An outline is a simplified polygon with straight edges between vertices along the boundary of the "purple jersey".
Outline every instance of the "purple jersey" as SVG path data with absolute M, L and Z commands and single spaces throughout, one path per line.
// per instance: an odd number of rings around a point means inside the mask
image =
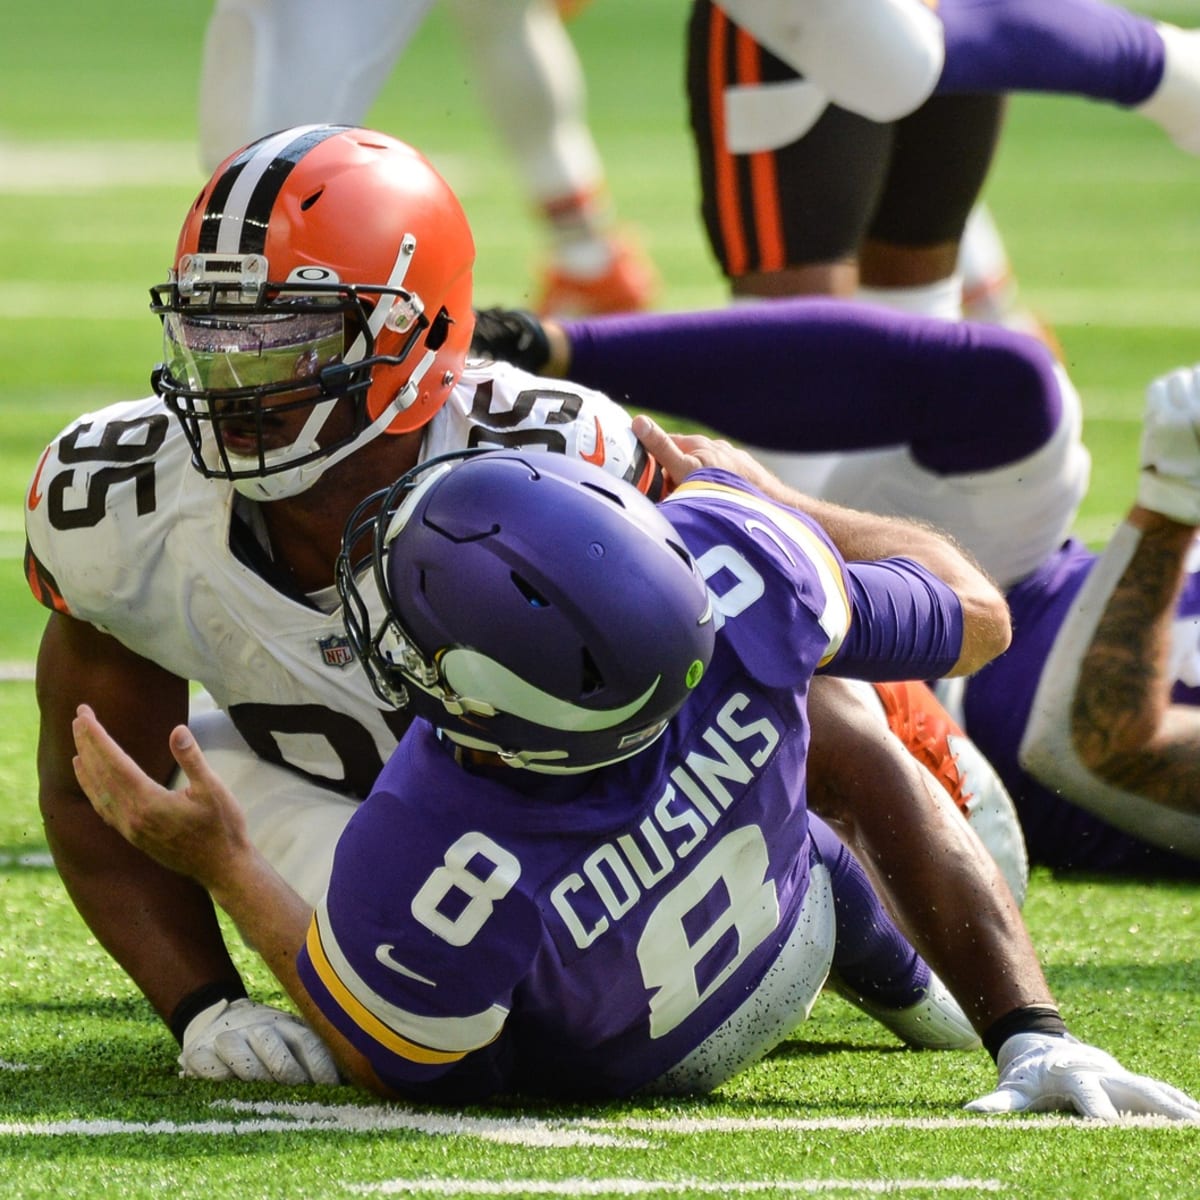
M 773 504 L 719 471 L 695 475 L 663 505 L 708 579 L 719 630 L 710 668 L 658 743 L 633 758 L 584 776 L 548 777 L 504 769 L 473 774 L 427 723 L 414 723 L 340 841 L 328 894 L 318 909 L 298 965 L 303 983 L 327 1017 L 366 1055 L 383 1081 L 404 1094 L 462 1099 L 513 1088 L 547 1094 L 624 1094 L 661 1081 L 703 1054 L 724 1077 L 780 1040 L 805 1016 L 828 968 L 832 942 L 813 935 L 833 919 L 811 879 L 819 860 L 806 812 L 807 692 L 813 673 L 845 644 L 856 664 L 899 645 L 907 668 L 920 657 L 920 632 L 907 628 L 911 608 L 886 600 L 915 590 L 918 609 L 941 606 L 937 621 L 923 620 L 927 663 L 944 661 L 957 601 L 910 566 L 899 574 L 843 563 L 823 533 L 799 514 Z M 855 617 L 869 601 L 877 626 L 874 639 L 846 639 Z
M 1200 865 L 1195 860 L 1160 850 L 1123 832 L 1039 784 L 1021 768 L 1018 755 L 1042 671 L 1067 612 L 1096 561 L 1096 554 L 1072 539 L 1034 573 L 1007 592 L 1015 632 L 1011 648 L 968 680 L 964 700 L 965 729 L 997 770 L 1016 804 L 1031 865 L 1094 871 L 1197 875 Z M 1173 701 L 1193 705 L 1200 703 L 1200 678 L 1196 671 L 1200 601 L 1200 563 L 1192 563 L 1177 610 L 1175 647 Z

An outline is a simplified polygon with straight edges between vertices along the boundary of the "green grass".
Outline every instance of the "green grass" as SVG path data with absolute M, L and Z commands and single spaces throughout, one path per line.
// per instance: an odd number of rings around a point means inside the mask
M 1029 1197 L 1192 1197 L 1200 1129 L 1102 1128 L 1058 1120 L 966 1121 L 959 1106 L 992 1084 L 987 1056 L 904 1053 L 863 1017 L 831 998 L 781 1051 L 706 1102 L 549 1109 L 509 1104 L 466 1115 L 413 1113 L 330 1088 L 298 1093 L 261 1085 L 215 1086 L 175 1078 L 169 1040 L 128 981 L 86 933 L 45 859 L 35 800 L 33 687 L 18 678 L 0 684 L 0 1171 L 0 1197 L 309 1197 L 377 1194 L 395 1180 L 490 1181 L 663 1181 L 658 1193 L 740 1195 L 752 1184 L 843 1180 L 842 1195 L 925 1180 L 915 1194 L 990 1195 Z M 194 152 L 196 79 L 207 5 L 118 0 L 104 5 L 17 5 L 0 40 L 0 619 L 0 664 L 31 665 L 43 617 L 20 580 L 22 495 L 42 446 L 73 414 L 145 392 L 159 337 L 144 289 L 164 276 L 182 214 L 202 180 Z M 1077 101 L 1018 97 L 988 191 L 1029 303 L 1057 328 L 1085 405 L 1095 478 L 1078 527 L 1090 540 L 1104 539 L 1133 493 L 1142 387 L 1155 373 L 1199 358 L 1200 297 L 1193 280 L 1200 253 L 1200 163 L 1184 157 L 1142 118 Z M 1077 1034 L 1115 1051 L 1131 1066 L 1200 1093 L 1200 924 L 1196 888 L 1061 880 L 1035 874 L 1026 913 L 1050 977 Z M 593 122 L 621 216 L 639 230 L 666 279 L 664 308 L 721 305 L 725 293 L 702 239 L 682 94 L 683 0 L 605 0 L 590 7 L 573 27 L 588 74 Z M 527 296 L 542 244 L 509 162 L 478 106 L 451 29 L 435 12 L 379 100 L 371 122 L 423 146 L 461 193 L 478 237 L 478 300 L 516 304 Z M 1194 5 L 1179 0 L 1156 11 L 1192 23 Z M 242 954 L 257 990 L 273 995 L 271 981 Z

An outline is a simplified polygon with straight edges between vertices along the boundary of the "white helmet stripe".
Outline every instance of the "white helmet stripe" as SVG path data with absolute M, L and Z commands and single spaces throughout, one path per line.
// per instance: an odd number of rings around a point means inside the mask
M 243 251 L 242 239 L 247 227 L 247 219 L 259 185 L 266 173 L 276 163 L 287 148 L 316 130 L 329 128 L 331 133 L 341 132 L 343 127 L 324 127 L 317 124 L 284 131 L 266 138 L 256 145 L 248 158 L 242 164 L 233 185 L 221 206 L 215 244 L 212 251 L 221 254 L 236 254 Z M 264 228 L 269 212 L 261 215 Z M 270 197 L 270 203 L 274 202 L 277 190 Z
M 657 677 L 643 694 L 627 704 L 614 709 L 593 709 L 581 707 L 537 688 L 486 655 L 465 647 L 456 647 L 447 651 L 439 661 L 442 675 L 450 689 L 465 699 L 483 701 L 499 711 L 549 729 L 573 732 L 596 732 L 616 726 L 634 715 L 647 704 L 657 689 L 662 676 Z

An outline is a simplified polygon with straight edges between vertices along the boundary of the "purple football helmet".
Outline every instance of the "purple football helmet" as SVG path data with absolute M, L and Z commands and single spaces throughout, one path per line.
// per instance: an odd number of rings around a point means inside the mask
M 491 450 L 444 456 L 424 464 L 361 504 L 348 523 L 337 570 L 348 635 L 379 697 L 425 718 L 460 745 L 497 753 L 510 764 L 545 773 L 574 773 L 617 762 L 651 745 L 685 701 L 711 660 L 715 633 L 706 586 L 676 530 L 643 494 L 593 465 L 552 453 Z M 378 604 L 358 590 L 367 578 L 367 547 Z

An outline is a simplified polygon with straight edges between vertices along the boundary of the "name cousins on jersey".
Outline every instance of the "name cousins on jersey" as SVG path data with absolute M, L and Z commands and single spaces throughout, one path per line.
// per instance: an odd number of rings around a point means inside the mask
M 719 757 L 689 749 L 683 762 L 671 769 L 662 794 L 636 828 L 603 842 L 589 853 L 581 864 L 549 888 L 549 901 L 578 949 L 586 949 L 635 907 L 644 894 L 663 882 L 703 843 L 725 812 L 744 793 L 771 758 L 786 730 L 776 714 L 758 716 L 747 722 L 741 719 L 752 699 L 740 691 L 723 702 L 712 721 L 690 740 L 704 741 Z

